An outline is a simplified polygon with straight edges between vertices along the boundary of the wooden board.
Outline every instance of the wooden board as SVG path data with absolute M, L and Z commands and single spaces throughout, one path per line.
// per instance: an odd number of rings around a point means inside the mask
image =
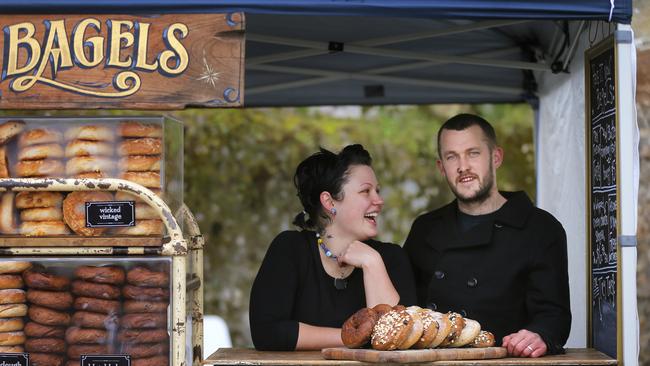
M 325 359 L 346 360 L 352 360 L 366 362 L 391 363 L 403 363 L 426 362 L 445 360 L 465 360 L 488 359 L 503 358 L 507 356 L 507 352 L 506 348 L 500 347 L 476 348 L 456 348 L 436 349 L 414 350 L 392 351 L 380 351 L 368 349 L 351 349 L 343 347 L 337 348 L 326 348 L 321 351 Z
M 73 235 L 41 237 L 9 236 L 4 235 L 0 237 L 0 247 L 61 247 L 142 247 L 161 246 L 163 243 L 163 237 L 159 236 L 115 236 L 93 237 L 86 237 Z
M 102 108 L 125 109 L 180 109 L 190 106 L 217 107 L 235 107 L 243 105 L 244 17 L 242 13 L 216 14 L 147 14 L 137 15 L 115 14 L 52 14 L 0 15 L 0 25 L 4 31 L 4 42 L 0 42 L 0 64 L 3 68 L 0 83 L 0 109 L 85 109 Z
M 259 351 L 247 348 L 220 348 L 209 356 L 201 364 L 206 365 L 252 365 L 275 366 L 283 365 L 296 366 L 335 366 L 346 365 L 350 366 L 369 365 L 374 365 L 374 363 L 349 360 L 336 360 L 324 359 L 321 351 L 303 351 L 281 352 Z M 546 356 L 538 358 L 518 358 L 514 357 L 493 359 L 465 360 L 442 360 L 424 364 L 440 366 L 466 366 L 470 365 L 479 366 L 501 366 L 505 365 L 518 366 L 540 366 L 601 365 L 616 365 L 617 361 L 596 350 L 589 348 L 568 348 L 565 354 Z M 206 350 L 207 353 L 213 350 Z

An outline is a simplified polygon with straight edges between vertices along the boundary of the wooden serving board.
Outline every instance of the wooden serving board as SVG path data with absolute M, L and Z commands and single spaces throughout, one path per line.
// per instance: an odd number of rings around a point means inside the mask
M 506 348 L 500 347 L 474 348 L 455 348 L 435 349 L 413 350 L 391 351 L 380 351 L 368 349 L 351 349 L 343 347 L 337 348 L 326 348 L 322 350 L 322 354 L 325 359 L 346 360 L 352 360 L 366 362 L 389 363 L 403 363 L 426 362 L 445 360 L 466 360 L 487 359 L 504 358 L 507 354 Z

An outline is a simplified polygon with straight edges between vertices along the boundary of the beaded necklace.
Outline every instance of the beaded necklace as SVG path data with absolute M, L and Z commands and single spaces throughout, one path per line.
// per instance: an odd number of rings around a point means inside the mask
M 326 257 L 335 261 L 338 261 L 338 256 L 333 253 L 325 244 L 319 233 L 316 233 L 317 243 L 324 253 Z M 334 287 L 338 290 L 342 290 L 347 288 L 347 279 L 343 278 L 338 278 L 334 277 Z M 343 272 L 341 272 L 341 276 L 343 276 Z

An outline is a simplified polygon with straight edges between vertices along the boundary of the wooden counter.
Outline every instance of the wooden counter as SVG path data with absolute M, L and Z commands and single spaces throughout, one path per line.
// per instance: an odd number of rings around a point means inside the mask
M 334 365 L 378 365 L 373 363 L 366 363 L 355 361 L 325 360 L 319 351 L 273 352 L 262 352 L 251 349 L 231 348 L 221 348 L 207 358 L 202 364 L 207 365 L 321 365 L 325 366 Z M 412 363 L 407 365 L 433 365 L 437 366 L 448 365 L 522 365 L 526 366 L 535 365 L 616 365 L 618 361 L 593 349 L 576 348 L 578 349 L 567 349 L 566 354 L 562 355 L 547 356 L 539 358 L 509 358 L 478 360 L 440 361 L 414 364 Z

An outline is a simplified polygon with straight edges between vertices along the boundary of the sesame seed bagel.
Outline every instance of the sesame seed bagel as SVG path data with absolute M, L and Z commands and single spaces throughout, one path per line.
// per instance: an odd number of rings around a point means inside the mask
M 419 309 L 418 313 L 422 321 L 423 326 L 423 330 L 422 335 L 418 341 L 411 348 L 417 349 L 421 349 L 428 348 L 438 333 L 438 328 L 439 326 L 434 315 L 434 312 L 429 309 Z
M 407 313 L 412 317 L 413 325 L 409 333 L 403 343 L 398 346 L 398 349 L 405 350 L 411 348 L 421 337 L 424 329 L 422 321 L 420 316 L 418 312 L 419 307 L 415 306 L 411 306 L 406 309 Z
M 373 330 L 373 334 L 371 340 L 372 348 L 378 350 L 382 350 L 384 351 L 397 349 L 407 338 L 413 326 L 413 320 L 406 310 L 396 311 L 397 310 L 392 310 L 379 318 Z
M 483 330 L 481 330 L 478 335 L 469 345 L 470 346 L 476 348 L 478 348 L 491 347 L 495 345 L 495 340 L 494 336 L 491 332 Z
M 480 323 L 472 319 L 465 318 L 465 325 L 460 334 L 456 339 L 449 347 L 462 347 L 472 343 L 474 339 L 478 336 L 481 330 Z

